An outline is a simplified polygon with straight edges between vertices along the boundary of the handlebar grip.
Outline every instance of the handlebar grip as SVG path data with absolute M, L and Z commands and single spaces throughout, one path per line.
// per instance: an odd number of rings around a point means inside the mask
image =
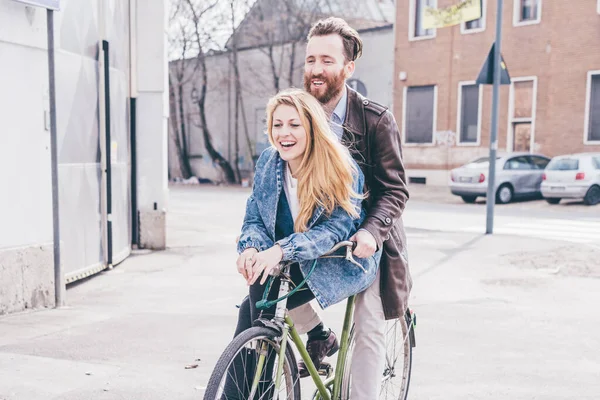
M 276 277 L 280 275 L 281 273 L 281 266 L 279 265 L 277 265 L 270 271 L 269 275 Z
M 268 305 L 268 301 L 266 300 L 261 300 L 256 303 L 256 308 L 260 310 L 264 309 L 269 308 Z

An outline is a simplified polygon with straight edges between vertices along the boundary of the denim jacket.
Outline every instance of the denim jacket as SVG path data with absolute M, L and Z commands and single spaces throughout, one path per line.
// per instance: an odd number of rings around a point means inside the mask
M 317 208 L 309 222 L 307 231 L 300 233 L 293 233 L 277 241 L 275 233 L 277 222 L 287 224 L 287 232 L 293 232 L 293 220 L 289 218 L 283 222 L 281 213 L 277 212 L 280 199 L 285 193 L 283 188 L 286 163 L 280 157 L 276 149 L 269 147 L 262 153 L 256 165 L 253 190 L 247 202 L 246 212 L 238 245 L 239 254 L 249 247 L 263 251 L 278 243 L 283 251 L 283 261 L 298 262 L 303 275 L 307 275 L 316 259 L 330 250 L 336 243 L 349 239 L 357 230 L 364 219 L 366 213 L 361 209 L 360 217 L 355 219 L 339 206 L 328 217 L 321 206 Z M 356 258 L 366 271 L 342 258 L 326 258 L 318 260 L 316 268 L 307 283 L 321 307 L 326 308 L 366 289 L 374 281 L 381 256 L 380 250 L 371 257 L 362 259 Z M 364 182 L 364 177 L 359 167 L 352 186 L 355 192 L 362 193 Z M 361 206 L 361 199 L 353 199 L 353 204 L 357 207 Z

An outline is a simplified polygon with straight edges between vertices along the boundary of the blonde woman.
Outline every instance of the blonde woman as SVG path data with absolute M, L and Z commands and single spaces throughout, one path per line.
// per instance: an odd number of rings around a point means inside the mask
M 365 215 L 362 208 L 364 176 L 349 153 L 332 132 L 325 113 L 319 102 L 307 92 L 297 89 L 289 89 L 278 94 L 269 101 L 267 108 L 268 137 L 272 146 L 264 151 L 257 162 L 253 190 L 247 202 L 246 212 L 238 245 L 237 269 L 249 286 L 249 297 L 241 306 L 236 335 L 248 328 L 260 316 L 255 304 L 262 298 L 269 272 L 282 261 L 294 262 L 291 268 L 291 277 L 296 284 L 303 280 L 314 260 L 329 251 L 336 243 L 349 239 L 358 229 Z M 291 310 L 315 298 L 323 309 L 366 289 L 375 279 L 381 253 L 377 252 L 373 256 L 358 260 L 367 272 L 341 258 L 321 259 L 307 282 L 309 290 L 299 291 L 288 299 L 287 306 Z M 327 355 L 333 355 L 338 349 L 336 336 L 320 323 L 309 335 L 320 335 L 334 345 Z M 270 298 L 276 298 L 279 284 L 275 281 L 270 293 Z M 273 316 L 274 310 L 264 310 L 262 317 L 268 319 Z

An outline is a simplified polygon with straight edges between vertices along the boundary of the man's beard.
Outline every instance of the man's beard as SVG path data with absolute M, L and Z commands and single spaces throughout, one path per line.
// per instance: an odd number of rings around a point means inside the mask
M 343 69 L 339 74 L 334 76 L 331 78 L 326 78 L 322 75 L 312 75 L 304 74 L 304 87 L 306 91 L 310 93 L 323 105 L 327 104 L 341 92 L 344 86 L 345 82 L 345 76 Z M 323 81 L 326 87 L 325 93 L 321 93 L 311 90 L 311 80 L 318 79 Z

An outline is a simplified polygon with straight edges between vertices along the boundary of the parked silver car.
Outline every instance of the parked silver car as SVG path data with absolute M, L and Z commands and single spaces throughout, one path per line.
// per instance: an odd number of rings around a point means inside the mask
M 600 203 L 600 153 L 581 153 L 577 154 L 560 156 L 553 158 L 546 168 L 543 178 L 543 182 L 541 188 L 542 194 L 549 204 L 558 204 L 562 198 L 579 199 L 583 199 L 585 204 L 590 205 L 594 205 Z
M 496 179 L 495 184 L 496 202 L 502 204 L 511 202 L 515 198 L 529 196 L 539 196 L 544 169 L 551 159 L 541 154 L 519 153 L 511 153 L 506 155 L 498 156 L 496 160 Z M 452 193 L 461 197 L 467 203 L 474 203 L 478 197 L 483 197 L 487 196 L 489 165 L 489 157 L 481 157 L 467 164 L 452 170 L 449 185 Z

